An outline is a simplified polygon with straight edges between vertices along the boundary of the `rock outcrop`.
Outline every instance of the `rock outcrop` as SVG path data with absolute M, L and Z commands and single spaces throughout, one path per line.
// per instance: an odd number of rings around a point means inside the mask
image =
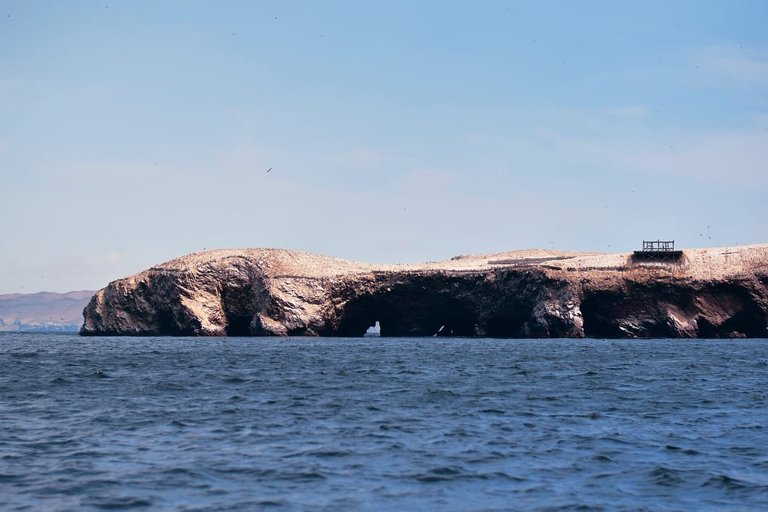
M 753 246 L 688 250 L 676 263 L 634 262 L 631 255 L 530 250 L 488 255 L 459 256 L 449 261 L 414 265 L 374 265 L 286 250 L 268 249 L 219 250 L 185 256 L 113 282 L 95 294 L 85 309 L 82 335 L 295 336 L 361 336 L 379 320 L 382 336 L 423 336 L 440 335 L 502 337 L 768 337 L 768 244 Z

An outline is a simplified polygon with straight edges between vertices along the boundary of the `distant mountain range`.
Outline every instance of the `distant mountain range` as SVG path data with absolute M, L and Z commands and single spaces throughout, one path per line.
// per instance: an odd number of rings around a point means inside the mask
M 44 292 L 29 294 L 10 294 L 0 295 L 0 331 L 51 332 L 77 332 L 83 323 L 83 309 L 96 291 L 84 290 L 64 293 Z

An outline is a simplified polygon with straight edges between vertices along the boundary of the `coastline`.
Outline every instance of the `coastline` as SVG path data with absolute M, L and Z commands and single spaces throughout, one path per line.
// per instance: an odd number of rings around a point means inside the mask
M 633 262 L 632 255 L 529 250 L 490 254 L 458 256 L 446 261 L 418 264 L 376 265 L 281 249 L 227 249 L 187 255 L 116 281 L 96 293 L 84 310 L 83 335 L 291 336 L 361 336 L 379 320 L 382 336 L 420 336 L 445 335 L 514 338 L 545 337 L 571 338 L 576 337 L 765 337 L 768 329 L 768 243 L 752 246 L 685 250 L 677 263 Z

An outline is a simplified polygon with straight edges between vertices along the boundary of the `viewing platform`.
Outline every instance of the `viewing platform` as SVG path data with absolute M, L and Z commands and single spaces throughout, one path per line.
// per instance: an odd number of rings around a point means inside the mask
M 642 250 L 633 252 L 633 260 L 636 262 L 643 262 L 647 261 L 658 262 L 677 262 L 683 255 L 683 250 L 675 250 L 674 244 L 674 240 L 668 241 L 657 240 L 655 241 L 648 241 L 644 240 Z

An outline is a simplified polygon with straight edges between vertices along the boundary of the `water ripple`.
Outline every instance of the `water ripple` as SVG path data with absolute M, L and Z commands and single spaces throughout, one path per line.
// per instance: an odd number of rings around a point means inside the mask
M 768 345 L 765 341 L 643 340 L 315 339 L 80 338 L 76 336 L 1 334 L 0 413 L 0 509 L 36 509 L 317 510 L 464 510 L 589 510 L 768 509 L 768 401 L 765 397 Z

